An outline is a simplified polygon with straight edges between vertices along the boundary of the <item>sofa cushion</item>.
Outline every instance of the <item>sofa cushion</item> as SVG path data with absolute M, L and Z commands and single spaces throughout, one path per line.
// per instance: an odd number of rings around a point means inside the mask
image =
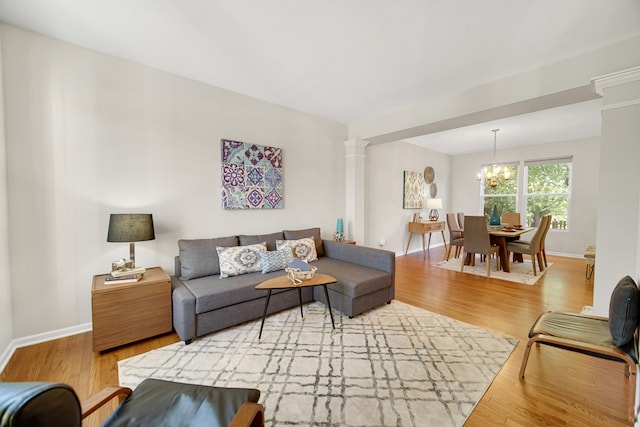
M 230 247 L 239 245 L 237 236 L 224 237 L 209 239 L 182 239 L 178 241 L 180 261 L 180 277 L 187 279 L 192 279 L 212 275 L 218 275 L 220 272 L 219 261 L 216 248 L 218 246 Z
M 610 300 L 609 315 L 609 327 L 614 344 L 619 347 L 623 346 L 632 340 L 639 320 L 640 298 L 638 288 L 634 280 L 629 276 L 625 276 L 618 283 L 614 289 Z
M 316 228 L 312 228 L 297 230 L 283 230 L 284 239 L 289 240 L 295 240 L 309 237 L 313 237 L 316 248 L 317 257 L 321 257 L 325 256 L 325 252 L 323 247 L 323 243 L 319 227 L 314 227 Z
M 336 283 L 327 285 L 328 288 L 352 298 L 357 298 L 392 286 L 393 278 L 391 274 L 383 271 L 374 269 L 327 257 L 323 257 L 312 263 L 312 265 L 317 267 L 319 272 L 330 275 L 338 279 Z
M 293 256 L 292 252 L 289 247 L 287 247 L 282 249 L 274 251 L 260 251 L 260 261 L 263 275 L 264 274 L 285 269 L 289 263 L 293 261 Z
M 313 237 L 309 237 L 296 240 L 276 240 L 276 246 L 278 250 L 286 248 L 290 248 L 293 254 L 293 257 L 301 259 L 308 262 L 314 261 L 318 259 L 315 243 Z
M 266 250 L 266 243 L 263 242 L 258 244 L 241 246 L 227 247 L 216 247 L 220 264 L 220 278 L 224 278 L 261 271 L 260 257 L 259 252 Z
M 283 240 L 284 236 L 283 232 L 278 232 L 269 234 L 261 235 L 239 235 L 239 245 L 249 245 L 264 242 L 267 244 L 267 251 L 276 251 L 276 240 Z
M 195 310 L 196 314 L 200 314 L 225 307 L 246 302 L 260 298 L 265 298 L 267 294 L 266 290 L 254 289 L 257 285 L 266 280 L 276 277 L 283 276 L 281 271 L 263 274 L 255 273 L 230 277 L 220 280 L 218 276 L 208 276 L 182 282 L 189 290 L 195 298 Z M 289 291 L 292 289 L 274 289 L 272 295 Z

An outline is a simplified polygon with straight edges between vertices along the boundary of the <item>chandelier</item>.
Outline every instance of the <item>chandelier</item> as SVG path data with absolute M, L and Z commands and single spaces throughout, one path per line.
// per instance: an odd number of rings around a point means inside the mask
M 493 188 L 497 187 L 498 181 L 503 179 L 506 180 L 510 178 L 510 172 L 508 167 L 502 167 L 496 164 L 496 150 L 497 132 L 501 129 L 493 129 L 491 130 L 494 134 L 493 159 L 493 164 L 491 168 L 484 168 L 484 172 L 485 178 L 489 182 L 489 186 Z

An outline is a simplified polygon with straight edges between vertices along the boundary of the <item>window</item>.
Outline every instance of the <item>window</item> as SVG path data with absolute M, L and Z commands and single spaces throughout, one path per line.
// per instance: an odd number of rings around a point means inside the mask
M 524 162 L 524 173 L 526 181 L 524 196 L 524 204 L 528 226 L 537 226 L 542 216 L 551 214 L 553 219 L 551 229 L 567 229 L 569 201 L 571 192 L 572 157 L 530 161 Z
M 539 223 L 542 216 L 549 214 L 553 217 L 551 228 L 556 229 L 567 229 L 568 213 L 571 191 L 572 157 L 557 158 L 527 161 L 523 161 L 523 186 L 519 186 L 519 165 L 515 163 L 497 165 L 503 172 L 505 168 L 509 171 L 509 178 L 504 178 L 503 173 L 498 173 L 493 186 L 488 174 L 493 171 L 493 165 L 483 165 L 481 192 L 484 215 L 490 219 L 494 204 L 500 213 L 507 212 L 526 212 L 526 216 L 521 217 L 526 226 L 536 227 Z
M 484 207 L 483 211 L 486 218 L 490 218 L 495 204 L 499 212 L 515 212 L 517 205 L 518 177 L 518 165 L 514 163 L 506 164 L 496 165 L 496 170 L 497 178 L 494 182 L 496 186 L 492 186 L 492 182 L 488 177 L 489 172 L 493 173 L 493 166 L 483 166 L 483 201 Z M 506 168 L 509 177 L 505 179 L 503 173 Z

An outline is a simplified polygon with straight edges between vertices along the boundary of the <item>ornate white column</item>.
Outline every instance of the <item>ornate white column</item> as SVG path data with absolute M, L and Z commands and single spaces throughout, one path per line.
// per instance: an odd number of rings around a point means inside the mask
M 607 317 L 611 293 L 619 280 L 627 274 L 637 280 L 640 269 L 640 170 L 637 163 L 640 158 L 640 66 L 630 69 L 594 78 L 592 82 L 596 92 L 603 97 L 601 143 L 599 173 L 597 225 L 596 236 L 596 262 L 594 284 L 594 296 L 593 313 L 598 315 Z
M 369 142 L 361 139 L 352 139 L 344 142 L 346 148 L 345 163 L 346 170 L 345 175 L 345 237 L 360 244 L 365 245 L 365 149 Z

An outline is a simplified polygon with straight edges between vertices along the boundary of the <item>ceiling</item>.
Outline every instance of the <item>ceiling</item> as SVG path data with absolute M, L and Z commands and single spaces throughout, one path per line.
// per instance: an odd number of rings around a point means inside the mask
M 291 108 L 347 124 L 393 112 L 434 97 L 482 84 L 640 35 L 640 0 L 482 0 L 395 0 L 182 0 L 0 0 L 1 21 L 67 42 Z M 499 146 L 524 145 L 600 135 L 599 103 L 592 101 L 560 109 L 552 114 L 544 112 L 423 136 L 409 141 L 437 151 L 453 154 L 492 150 L 492 127 L 500 127 Z

